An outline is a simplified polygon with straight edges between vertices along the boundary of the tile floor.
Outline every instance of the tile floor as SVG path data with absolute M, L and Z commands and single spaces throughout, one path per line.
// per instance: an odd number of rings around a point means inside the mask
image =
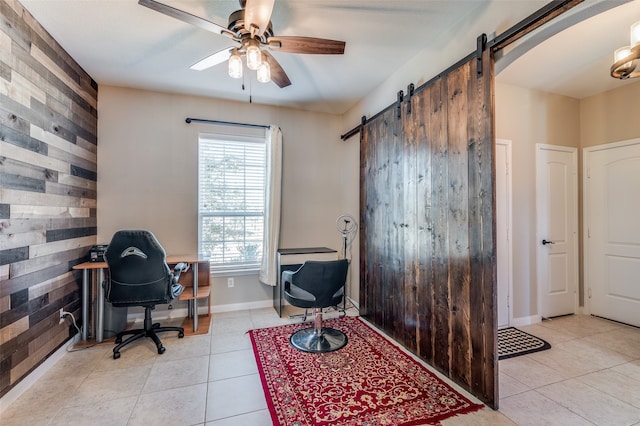
M 500 412 L 519 425 L 640 425 L 640 329 L 594 317 L 578 315 L 558 318 L 519 328 L 546 340 L 553 346 L 550 350 L 500 361 L 499 365 L 500 379 Z
M 247 330 L 289 323 L 289 319 L 280 319 L 271 308 L 216 314 L 209 334 L 179 339 L 168 334 L 162 339 L 168 351 L 160 357 L 151 342 L 142 340 L 122 352 L 120 360 L 111 359 L 111 346 L 100 346 L 68 353 L 28 390 L 0 415 L 1 425 L 223 425 L 258 426 L 271 424 Z M 552 350 L 500 361 L 500 411 L 486 408 L 478 412 L 445 420 L 442 425 L 640 425 L 640 330 L 593 317 L 571 316 L 521 328 L 549 341 L 553 346 Z

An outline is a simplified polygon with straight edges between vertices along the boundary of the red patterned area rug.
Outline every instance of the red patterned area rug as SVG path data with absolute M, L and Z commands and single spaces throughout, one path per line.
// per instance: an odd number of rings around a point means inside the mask
M 484 406 L 473 403 L 444 382 L 357 317 L 326 320 L 324 325 L 338 329 L 347 334 L 348 342 L 345 347 L 334 352 L 319 354 L 300 352 L 289 344 L 289 336 L 299 328 L 310 327 L 309 323 L 288 325 L 270 328 L 251 330 L 250 334 L 266 398 L 274 425 L 282 426 L 297 425 L 419 425 L 436 424 L 449 417 L 478 410 Z

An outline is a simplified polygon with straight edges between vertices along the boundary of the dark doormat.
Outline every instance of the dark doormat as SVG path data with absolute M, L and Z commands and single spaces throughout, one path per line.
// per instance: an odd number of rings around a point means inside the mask
M 513 327 L 509 327 L 498 330 L 498 350 L 499 360 L 510 358 L 550 349 L 551 345 L 544 340 Z

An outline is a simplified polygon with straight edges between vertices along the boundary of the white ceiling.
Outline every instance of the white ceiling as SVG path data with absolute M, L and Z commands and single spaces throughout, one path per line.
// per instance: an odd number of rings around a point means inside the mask
M 341 113 L 367 94 L 427 44 L 438 44 L 467 16 L 472 16 L 488 4 L 489 0 L 428 1 L 414 0 L 276 0 L 272 20 L 275 35 L 309 36 L 346 41 L 345 55 L 302 55 L 272 52 L 292 81 L 292 86 L 281 89 L 272 83 L 258 83 L 253 72 L 242 91 L 242 81 L 228 77 L 225 63 L 204 71 L 189 70 L 191 64 L 229 45 L 228 38 L 202 30 L 139 5 L 136 0 L 19 0 L 25 7 L 80 65 L 100 84 L 142 88 L 247 101 L 251 95 L 254 102 Z M 161 0 L 161 2 L 227 27 L 228 14 L 240 8 L 238 0 Z
M 568 18 L 567 22 L 556 25 L 561 29 L 569 24 L 595 12 L 599 13 L 565 29 L 541 42 L 537 40 L 549 35 L 544 33 L 531 37 L 531 43 L 525 42 L 522 50 L 527 51 L 503 69 L 500 65 L 500 60 L 496 65 L 496 81 L 554 93 L 580 99 L 636 82 L 634 79 L 624 81 L 616 80 L 609 75 L 615 49 L 629 44 L 629 26 L 640 19 L 640 1 L 607 0 L 599 3 L 587 0 L 585 6 L 593 5 L 592 10 L 585 8 L 573 18 Z
M 136 0 L 19 0 L 25 7 L 80 65 L 101 85 L 114 85 L 247 101 L 293 107 L 341 114 L 372 91 L 401 65 L 413 58 L 421 49 L 442 49 L 461 23 L 467 24 L 481 14 L 491 0 L 276 0 L 272 18 L 274 34 L 319 37 L 346 41 L 345 55 L 301 55 L 272 52 L 292 80 L 292 86 L 281 89 L 272 83 L 258 83 L 250 71 L 243 90 L 241 81 L 228 77 L 225 63 L 204 71 L 189 70 L 189 66 L 208 55 L 230 45 L 227 38 L 202 30 L 139 5 Z M 629 25 L 640 18 L 640 0 L 616 8 L 564 31 L 526 53 L 498 74 L 498 81 L 581 98 L 622 84 L 608 76 L 613 50 L 627 42 Z M 212 21 L 226 27 L 228 15 L 239 8 L 238 0 L 161 0 L 166 4 Z M 605 0 L 610 5 L 624 0 Z
M 633 79 L 622 81 L 610 77 L 610 67 L 613 62 L 613 53 L 615 49 L 629 44 L 629 26 L 640 19 L 640 0 L 605 0 L 601 2 L 586 0 L 584 6 L 593 6 L 592 10 L 584 9 L 573 18 L 567 18 L 567 22 L 556 25 L 561 28 L 588 15 L 608 9 L 572 25 L 542 42 L 537 40 L 549 35 L 544 33 L 532 36 L 522 49 L 528 51 L 503 69 L 498 61 L 496 65 L 496 81 L 558 94 L 580 99 L 637 82 Z

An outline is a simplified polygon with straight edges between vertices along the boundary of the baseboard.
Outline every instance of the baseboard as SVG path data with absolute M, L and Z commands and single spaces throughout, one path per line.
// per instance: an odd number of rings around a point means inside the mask
M 355 301 L 355 300 L 350 297 L 347 297 L 348 301 L 358 310 L 359 310 L 359 303 Z
M 80 333 L 76 333 L 73 338 L 65 343 L 52 354 L 41 364 L 19 382 L 0 399 L 0 415 L 26 391 L 48 372 L 66 353 L 68 347 L 73 345 L 79 341 L 80 337 Z
M 534 316 L 523 317 L 513 318 L 511 322 L 511 325 L 515 327 L 529 325 L 541 322 L 542 320 L 541 316 L 539 315 L 532 315 Z
M 164 320 L 176 318 L 185 318 L 188 314 L 188 310 L 185 306 L 184 308 L 178 308 L 169 310 L 167 309 L 161 310 L 155 309 L 157 310 L 152 311 L 152 318 L 154 321 L 159 320 Z M 127 313 L 127 322 L 140 322 L 144 320 L 144 310 L 139 312 Z
M 259 309 L 268 308 L 273 306 L 273 301 L 270 299 L 268 300 L 221 305 L 214 305 L 210 307 L 212 313 L 219 313 L 255 309 Z M 188 313 L 188 309 L 185 307 L 168 310 L 155 310 L 152 315 L 154 320 L 163 320 L 181 317 L 182 318 L 187 317 Z M 127 322 L 136 322 L 144 320 L 144 311 L 139 312 L 128 313 L 127 318 Z M 199 306 L 198 311 L 200 315 L 206 314 L 206 306 Z
M 213 313 L 231 312 L 235 311 L 255 309 L 262 309 L 266 308 L 273 307 L 273 300 L 269 299 L 269 300 L 258 301 L 233 304 L 221 305 L 212 305 L 211 309 Z

